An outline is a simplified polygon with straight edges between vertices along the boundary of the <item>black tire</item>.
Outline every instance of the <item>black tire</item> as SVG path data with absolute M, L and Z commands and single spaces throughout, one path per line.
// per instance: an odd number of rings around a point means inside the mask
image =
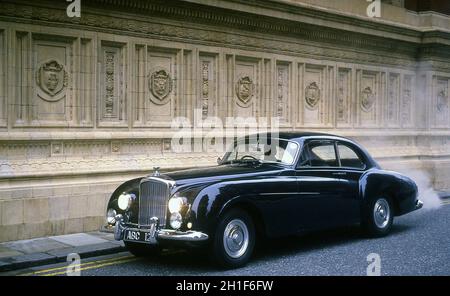
M 132 254 L 137 257 L 150 257 L 159 255 L 162 249 L 158 246 L 154 246 L 148 245 L 142 243 L 138 243 L 125 241 L 124 243 L 127 250 Z
M 210 251 L 210 256 L 213 262 L 224 268 L 228 269 L 237 268 L 245 265 L 250 259 L 254 250 L 256 235 L 253 221 L 250 215 L 243 210 L 236 208 L 228 211 L 222 216 L 215 232 Z M 224 237 L 226 231 L 229 234 L 237 234 L 235 247 L 239 249 L 239 233 L 243 237 L 241 247 L 234 256 L 230 256 L 229 252 L 231 252 L 230 248 L 226 248 L 224 242 Z M 245 232 L 243 225 L 245 225 L 247 232 Z M 245 237 L 249 238 L 245 244 Z M 231 237 L 228 241 L 233 240 Z
M 394 216 L 394 208 L 392 202 L 390 198 L 386 196 L 379 196 L 368 201 L 364 207 L 362 213 L 362 219 L 361 223 L 366 233 L 371 237 L 382 237 L 387 235 L 391 230 L 393 222 Z M 385 213 L 387 208 L 388 216 L 383 218 L 383 214 L 379 214 L 383 209 Z M 377 211 L 375 207 L 380 209 L 380 205 L 382 209 Z M 379 215 L 378 220 L 376 215 Z

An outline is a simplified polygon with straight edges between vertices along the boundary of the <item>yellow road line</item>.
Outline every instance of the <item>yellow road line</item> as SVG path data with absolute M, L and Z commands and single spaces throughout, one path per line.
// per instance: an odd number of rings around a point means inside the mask
M 113 262 L 123 260 L 123 259 L 134 258 L 134 256 L 123 256 L 121 257 L 104 259 L 102 260 L 98 260 L 72 265 L 70 266 L 73 267 L 82 267 L 94 264 L 100 264 L 104 262 Z M 22 274 L 23 276 L 32 275 L 36 275 L 53 271 L 59 270 L 66 269 L 68 265 L 64 266 L 46 269 L 24 274 Z
M 121 264 L 129 262 L 138 260 L 140 258 L 131 258 L 129 259 L 116 261 L 110 262 L 105 263 L 91 266 L 81 268 L 75 271 L 80 271 L 98 268 L 108 266 L 117 264 Z M 45 276 L 54 276 L 67 274 L 67 270 L 59 272 L 58 272 L 42 275 Z

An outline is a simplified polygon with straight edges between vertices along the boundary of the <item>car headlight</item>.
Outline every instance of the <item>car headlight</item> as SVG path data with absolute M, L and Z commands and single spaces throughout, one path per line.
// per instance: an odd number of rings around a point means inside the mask
M 117 213 L 115 209 L 110 208 L 110 210 L 109 208 L 107 212 L 106 219 L 108 224 L 113 225 L 116 223 L 116 217 Z
M 176 212 L 175 212 L 171 214 L 170 219 L 170 226 L 174 229 L 179 229 L 181 227 L 182 223 L 182 215 L 180 213 Z
M 168 206 L 170 213 L 176 213 L 180 212 L 182 208 L 185 203 L 185 199 L 181 197 L 173 197 L 169 199 Z
M 133 196 L 132 195 L 127 193 L 124 193 L 120 195 L 118 199 L 118 206 L 120 209 L 125 211 L 129 209 L 131 206 L 133 200 Z

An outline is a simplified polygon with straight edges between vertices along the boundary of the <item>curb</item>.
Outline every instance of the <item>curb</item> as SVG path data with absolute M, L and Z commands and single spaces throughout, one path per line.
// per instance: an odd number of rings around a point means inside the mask
M 12 271 L 20 269 L 33 267 L 43 265 L 65 262 L 67 261 L 67 255 L 73 253 L 77 253 L 82 259 L 92 257 L 117 253 L 122 252 L 126 250 L 124 246 L 108 242 L 94 245 L 67 248 L 50 251 L 46 253 L 38 253 L 22 255 L 0 259 L 0 272 Z

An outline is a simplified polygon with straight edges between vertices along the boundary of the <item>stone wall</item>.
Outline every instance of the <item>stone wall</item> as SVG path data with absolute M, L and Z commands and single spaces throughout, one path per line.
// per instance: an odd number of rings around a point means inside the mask
M 150 172 L 155 165 L 165 170 L 214 164 L 218 155 L 213 153 L 173 153 L 171 147 L 171 120 L 178 115 L 193 119 L 195 109 L 201 110 L 203 116 L 232 117 L 282 117 L 282 130 L 316 130 L 352 137 L 363 144 L 384 166 L 394 168 L 401 164 L 428 171 L 437 189 L 450 189 L 450 126 L 449 101 L 450 79 L 450 18 L 435 14 L 418 15 L 399 7 L 383 5 L 383 12 L 392 7 L 383 19 L 371 19 L 362 16 L 367 5 L 366 1 L 346 0 L 346 5 L 362 8 L 349 14 L 313 6 L 307 1 L 140 1 L 84 0 L 82 4 L 82 18 L 69 19 L 66 14 L 66 3 L 45 1 L 1 1 L 0 9 L 0 242 L 46 235 L 95 230 L 103 224 L 106 202 L 115 187 L 123 181 Z M 239 86 L 248 85 L 251 93 L 243 93 Z

